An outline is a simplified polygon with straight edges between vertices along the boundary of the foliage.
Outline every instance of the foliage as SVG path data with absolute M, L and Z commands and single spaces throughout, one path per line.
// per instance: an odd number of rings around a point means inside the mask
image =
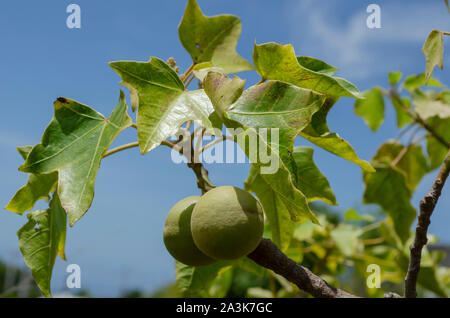
M 192 58 L 193 65 L 181 75 L 173 58 L 167 63 L 154 56 L 148 62 L 126 61 L 111 62 L 110 66 L 121 78 L 130 93 L 132 110 L 136 112 L 136 124 L 129 116 L 124 94 L 121 90 L 118 104 L 108 119 L 89 106 L 61 96 L 54 102 L 54 115 L 38 145 L 17 148 L 24 161 L 19 170 L 29 174 L 28 182 L 14 196 L 6 208 L 18 214 L 31 211 L 38 199 L 50 200 L 49 209 L 29 213 L 27 222 L 18 232 L 20 248 L 37 284 L 45 296 L 51 296 L 50 279 L 57 254 L 63 259 L 67 220 L 71 227 L 87 212 L 93 200 L 96 176 L 103 158 L 121 150 L 138 146 L 143 156 L 163 144 L 187 157 L 189 167 L 194 169 L 202 193 L 213 186 L 205 169 L 195 161 L 201 152 L 223 140 L 230 139 L 238 144 L 251 162 L 251 169 L 244 184 L 245 190 L 255 193 L 264 209 L 266 219 L 264 236 L 270 238 L 292 259 L 303 264 L 335 286 L 344 286 L 356 291 L 366 284 L 368 264 L 378 264 L 381 268 L 382 289 L 364 287 L 366 296 L 378 297 L 402 283 L 409 257 L 408 246 L 412 240 L 411 226 L 418 212 L 409 202 L 422 177 L 441 165 L 450 143 L 450 90 L 430 76 L 435 66 L 443 67 L 443 38 L 446 32 L 434 30 L 424 44 L 423 51 L 426 57 L 426 69 L 424 74 L 408 76 L 403 81 L 401 72 L 389 73 L 389 90 L 377 86 L 361 93 L 354 84 L 335 75 L 337 68 L 315 58 L 296 55 L 293 46 L 274 43 L 255 44 L 253 49 L 253 69 L 261 76 L 261 81 L 244 89 L 246 81 L 236 76 L 231 78 L 227 74 L 253 70 L 252 65 L 235 52 L 241 29 L 240 18 L 230 15 L 204 16 L 195 0 L 188 0 L 185 13 L 178 28 L 181 43 Z M 233 261 L 223 261 L 199 268 L 176 263 L 177 292 L 185 296 L 222 297 L 235 295 L 253 297 L 282 297 L 305 296 L 295 285 L 244 257 Z M 363 201 L 368 204 L 377 204 L 381 209 L 376 218 L 370 215 L 360 215 L 355 209 L 347 210 L 344 221 L 315 202 L 319 200 L 330 205 L 338 204 L 330 184 L 313 160 L 314 149 L 306 146 L 293 147 L 298 136 L 361 167 L 365 186 Z M 360 158 L 350 144 L 328 128 L 327 115 L 341 97 L 355 98 L 355 113 L 362 118 L 374 132 L 383 124 L 386 101 L 390 101 L 395 110 L 399 129 L 405 126 L 396 140 L 389 140 L 381 146 L 370 162 Z M 440 266 L 442 253 L 428 250 L 424 252 L 419 279 L 420 287 L 438 296 L 447 297 L 450 287 L 450 271 Z M 122 131 L 129 128 L 137 129 L 137 141 L 114 149 L 109 146 Z M 189 154 L 183 147 L 201 139 L 207 134 L 214 135 L 217 139 Z M 278 168 L 273 172 L 263 158 L 262 148 L 266 149 Z M 187 89 L 194 78 L 198 79 L 199 89 Z M 245 141 L 254 139 L 259 146 L 255 151 Z M 360 285 L 346 286 L 354 277 L 358 277 Z M 274 129 L 280 134 L 264 133 L 264 129 Z M 230 138 L 225 131 L 240 131 Z M 419 131 L 427 133 L 417 139 L 413 139 Z M 199 124 L 201 129 L 193 129 L 192 122 Z M 421 149 L 425 140 L 426 154 Z M 402 141 L 409 134 L 408 142 Z

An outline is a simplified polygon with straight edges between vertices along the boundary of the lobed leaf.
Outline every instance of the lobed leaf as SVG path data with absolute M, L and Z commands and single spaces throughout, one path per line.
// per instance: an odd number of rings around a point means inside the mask
M 206 17 L 202 12 L 195 0 L 188 0 L 185 12 L 181 22 L 178 28 L 179 37 L 183 46 L 191 56 L 195 64 L 207 62 L 211 62 L 213 66 L 218 67 L 223 69 L 225 73 L 234 73 L 247 70 L 252 70 L 253 68 L 250 63 L 236 53 L 236 48 L 237 42 L 241 33 L 241 22 L 238 17 L 230 15 L 222 15 L 211 17 Z
M 20 171 L 38 174 L 58 172 L 58 185 L 57 192 L 63 208 L 67 212 L 70 225 L 73 226 L 87 211 L 93 201 L 95 180 L 103 154 L 120 132 L 131 124 L 131 120 L 127 113 L 127 108 L 122 90 L 118 104 L 109 119 L 89 107 L 67 98 L 59 98 L 54 102 L 55 115 L 43 135 L 41 143 L 33 147 L 24 164 L 19 167 Z
M 185 91 L 185 87 L 174 70 L 160 59 L 152 57 L 149 62 L 122 61 L 109 63 L 111 67 L 122 77 L 122 84 L 129 88 L 136 95 L 134 101 L 137 113 L 138 139 L 141 153 L 144 154 L 156 148 L 163 141 L 175 134 L 184 122 L 191 120 L 201 123 L 205 128 L 213 128 L 208 116 L 213 112 L 213 106 L 203 90 Z

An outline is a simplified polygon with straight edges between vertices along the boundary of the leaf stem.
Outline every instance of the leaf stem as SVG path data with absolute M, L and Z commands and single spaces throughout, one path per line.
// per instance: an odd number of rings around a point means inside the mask
M 103 154 L 102 158 L 105 158 L 111 155 L 124 150 L 132 148 L 139 147 L 139 143 L 137 142 L 138 141 L 134 142 L 117 147 L 108 151 Z
M 180 76 L 183 83 L 184 85 L 186 82 L 186 81 L 191 74 L 196 64 L 194 62 L 186 71 L 184 74 Z

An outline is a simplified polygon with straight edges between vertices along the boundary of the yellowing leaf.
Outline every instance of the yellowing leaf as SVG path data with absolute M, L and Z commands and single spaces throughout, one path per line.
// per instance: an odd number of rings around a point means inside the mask
M 309 69 L 301 65 L 296 57 L 294 49 L 292 45 L 280 45 L 276 43 L 267 43 L 259 45 L 255 44 L 253 54 L 253 59 L 256 71 L 265 79 L 277 80 L 285 82 L 304 88 L 311 89 L 320 93 L 333 96 L 338 96 L 359 97 L 359 91 L 354 85 L 341 78 L 328 76 L 332 71 L 323 72 L 323 66 L 319 68 L 320 72 Z M 313 68 L 311 61 L 307 65 Z M 300 58 L 304 66 L 306 62 Z
M 422 48 L 422 51 L 426 58 L 425 84 L 427 83 L 432 73 L 435 66 L 437 66 L 441 69 L 443 69 L 443 61 L 444 47 L 443 32 L 437 30 L 433 30 L 428 36 Z

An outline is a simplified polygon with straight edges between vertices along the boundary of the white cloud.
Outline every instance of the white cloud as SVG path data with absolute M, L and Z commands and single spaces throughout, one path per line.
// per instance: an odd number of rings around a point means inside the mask
M 286 11 L 292 31 L 291 38 L 294 42 L 297 54 L 302 55 L 310 55 L 321 58 L 337 66 L 347 74 L 351 73 L 353 78 L 365 78 L 376 73 L 380 74 L 388 69 L 400 69 L 413 62 L 411 56 L 407 54 L 407 48 L 414 48 L 419 51 L 429 32 L 433 29 L 450 30 L 450 17 L 443 2 L 398 2 L 380 3 L 381 11 L 381 29 L 369 29 L 366 25 L 367 14 L 365 4 L 348 5 L 351 2 L 345 2 L 345 9 L 351 10 L 349 16 L 345 18 L 341 7 L 344 2 L 332 1 L 317 1 L 305 0 L 298 3 L 297 7 Z M 384 64 L 384 68 L 372 67 L 380 62 Z M 393 54 L 393 47 L 399 48 L 398 54 Z M 388 52 L 388 56 L 383 55 L 384 51 Z

